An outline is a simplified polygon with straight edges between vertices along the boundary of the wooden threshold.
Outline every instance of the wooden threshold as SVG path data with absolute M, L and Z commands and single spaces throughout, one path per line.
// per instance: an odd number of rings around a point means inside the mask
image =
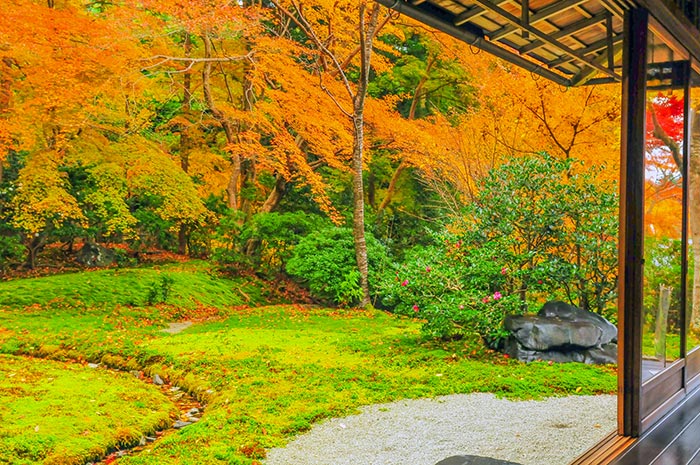
M 606 465 L 611 463 L 614 459 L 620 455 L 635 442 L 635 438 L 620 435 L 614 432 L 607 436 L 600 442 L 575 460 L 571 465 Z
M 613 433 L 574 461 L 570 465 L 700 465 L 700 389 L 696 389 L 639 438 L 634 438 Z

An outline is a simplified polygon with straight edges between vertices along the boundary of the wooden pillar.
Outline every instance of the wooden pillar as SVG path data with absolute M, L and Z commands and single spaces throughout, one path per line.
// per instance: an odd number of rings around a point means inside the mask
M 619 340 L 618 381 L 618 432 L 626 436 L 637 437 L 641 434 L 641 408 L 643 299 L 644 180 L 646 76 L 646 59 L 649 15 L 647 9 L 633 8 L 626 13 L 625 20 L 623 67 L 620 196 L 619 292 L 618 307 Z

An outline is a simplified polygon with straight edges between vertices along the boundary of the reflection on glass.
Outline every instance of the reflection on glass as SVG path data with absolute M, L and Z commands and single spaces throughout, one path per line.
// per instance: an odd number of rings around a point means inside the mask
M 650 62 L 647 67 L 647 109 L 645 159 L 645 228 L 644 251 L 644 295 L 643 378 L 648 378 L 659 372 L 668 364 L 681 356 L 680 335 L 683 324 L 681 320 L 682 234 L 683 217 L 682 212 L 683 191 L 684 99 L 683 73 L 685 62 L 673 60 L 674 52 L 663 44 L 655 43 L 652 33 L 649 52 Z
M 688 278 L 686 303 L 687 307 L 689 326 L 687 336 L 687 346 L 688 352 L 700 344 L 700 74 L 692 70 L 691 77 L 690 106 L 690 138 L 688 188 Z

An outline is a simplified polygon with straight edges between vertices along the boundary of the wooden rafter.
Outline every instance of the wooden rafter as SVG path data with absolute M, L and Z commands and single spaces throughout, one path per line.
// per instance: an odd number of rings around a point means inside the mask
M 583 55 L 558 41 L 546 34 L 531 25 L 550 17 L 556 14 L 554 5 L 558 6 L 556 9 L 559 13 L 566 4 L 569 8 L 576 4 L 584 3 L 587 0 L 563 0 L 543 9 L 532 17 L 530 26 L 524 26 L 517 17 L 505 10 L 497 6 L 491 0 L 474 0 L 477 4 L 494 12 L 510 23 L 513 30 L 520 28 L 527 31 L 534 36 L 538 38 L 543 42 L 560 50 L 565 54 L 602 73 L 620 80 L 620 77 L 614 71 L 595 61 L 587 58 Z M 491 41 L 498 40 L 492 33 L 489 37 Z

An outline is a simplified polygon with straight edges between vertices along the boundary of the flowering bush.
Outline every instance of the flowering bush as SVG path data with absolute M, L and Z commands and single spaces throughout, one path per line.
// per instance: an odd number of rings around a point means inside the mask
M 405 263 L 395 267 L 393 276 L 384 278 L 378 285 L 382 298 L 380 304 L 396 313 L 424 319 L 423 332 L 430 337 L 447 339 L 468 333 L 475 333 L 481 336 L 488 346 L 497 347 L 506 335 L 503 329 L 503 319 L 507 314 L 520 313 L 522 305 L 518 297 L 507 292 L 508 272 L 503 266 L 495 266 L 491 260 L 483 260 L 470 256 L 474 252 L 463 247 L 463 243 L 454 236 L 445 235 L 439 245 L 417 248 L 408 253 Z M 490 276 L 484 276 L 488 269 Z
M 617 256 L 616 251 L 617 199 L 614 186 L 595 180 L 596 169 L 585 170 L 572 160 L 559 160 L 543 154 L 538 157 L 517 160 L 494 169 L 480 182 L 479 189 L 460 222 L 450 225 L 457 234 L 444 234 L 433 246 L 417 249 L 407 254 L 404 264 L 396 268 L 393 276 L 387 276 L 381 286 L 382 304 L 398 313 L 422 317 L 425 321 L 424 332 L 430 336 L 445 338 L 468 332 L 476 332 L 492 347 L 497 346 L 505 335 L 502 325 L 505 314 L 525 312 L 530 304 L 541 304 L 544 300 L 561 299 L 577 304 L 581 308 L 603 313 L 615 297 Z

